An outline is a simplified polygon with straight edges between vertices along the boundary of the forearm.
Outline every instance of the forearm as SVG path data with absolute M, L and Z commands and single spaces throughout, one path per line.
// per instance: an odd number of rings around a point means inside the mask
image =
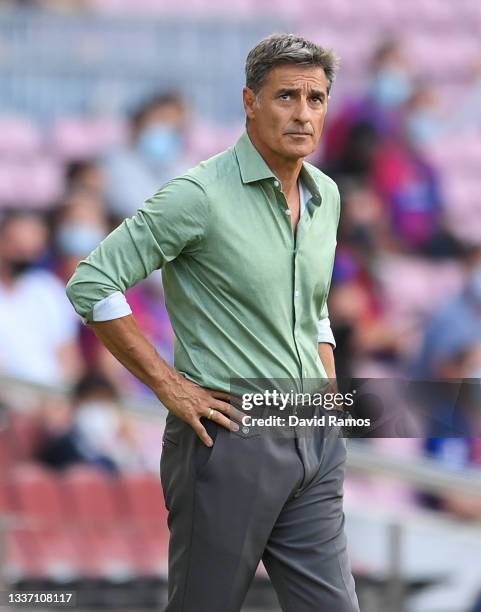
M 122 317 L 108 321 L 88 323 L 99 339 L 118 361 L 145 384 L 151 388 L 162 402 L 167 398 L 169 388 L 178 381 L 180 375 L 162 359 L 154 347 L 141 331 L 132 315 Z
M 318 349 L 319 355 L 328 376 L 328 378 L 334 380 L 336 377 L 335 364 L 333 348 L 331 344 L 324 342 L 319 342 L 318 345 Z
M 132 315 L 101 322 L 93 322 L 89 324 L 98 338 L 115 357 L 133 374 L 151 388 L 166 408 L 190 425 L 207 446 L 212 446 L 213 442 L 200 419 L 206 417 L 231 430 L 239 430 L 239 425 L 229 418 L 239 413 L 238 421 L 242 415 L 228 403 L 228 394 L 222 392 L 206 390 L 185 378 L 161 358 L 154 347 L 142 333 Z

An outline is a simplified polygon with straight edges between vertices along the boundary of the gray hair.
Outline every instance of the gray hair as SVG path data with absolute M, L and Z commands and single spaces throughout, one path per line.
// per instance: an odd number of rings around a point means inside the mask
M 245 65 L 246 85 L 257 95 L 265 83 L 271 70 L 278 65 L 292 64 L 312 66 L 318 66 L 323 68 L 328 82 L 327 92 L 329 93 L 335 78 L 339 63 L 339 59 L 335 53 L 301 37 L 293 34 L 272 34 L 259 42 L 248 54 Z

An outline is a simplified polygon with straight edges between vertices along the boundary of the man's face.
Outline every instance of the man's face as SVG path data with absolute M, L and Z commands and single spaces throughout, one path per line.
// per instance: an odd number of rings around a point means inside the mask
M 4 229 L 0 238 L 0 261 L 7 264 L 11 262 L 19 260 L 26 261 L 35 261 L 41 256 L 47 244 L 47 230 L 44 222 L 40 219 L 34 216 L 26 216 L 11 220 Z
M 327 109 L 328 93 L 328 82 L 323 68 L 298 65 L 282 65 L 271 70 L 256 99 L 254 92 L 248 88 L 244 88 L 244 105 L 249 121 L 249 130 L 261 144 L 275 154 L 288 159 L 297 159 L 306 157 L 316 149 L 321 136 Z

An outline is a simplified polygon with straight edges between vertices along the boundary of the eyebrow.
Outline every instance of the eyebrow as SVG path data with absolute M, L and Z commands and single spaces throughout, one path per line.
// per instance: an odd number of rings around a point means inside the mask
M 290 94 L 288 95 L 298 94 L 301 92 L 301 88 L 282 88 L 276 92 L 276 96 Z M 325 92 L 315 89 L 317 90 L 311 90 L 310 95 L 312 97 L 314 97 L 325 98 L 327 94 Z

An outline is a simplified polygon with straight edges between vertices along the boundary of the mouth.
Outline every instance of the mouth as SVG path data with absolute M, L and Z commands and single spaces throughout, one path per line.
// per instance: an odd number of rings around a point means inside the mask
M 301 137 L 312 136 L 312 134 L 307 133 L 289 132 L 285 134 L 291 136 L 297 136 Z

